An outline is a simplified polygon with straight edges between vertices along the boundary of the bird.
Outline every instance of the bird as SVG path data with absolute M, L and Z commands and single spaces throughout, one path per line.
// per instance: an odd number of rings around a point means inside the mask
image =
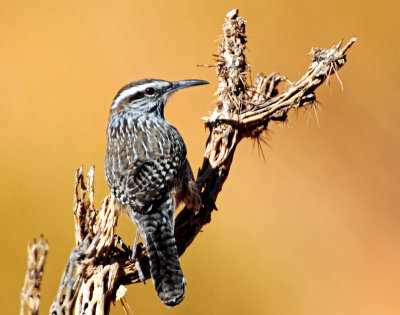
M 105 162 L 105 169 L 106 179 L 112 193 L 124 211 L 137 226 L 137 235 L 141 234 L 145 242 L 149 258 L 151 277 L 160 300 L 168 307 L 176 306 L 182 301 L 185 295 L 185 288 L 186 282 L 180 264 L 174 233 L 175 208 L 182 202 L 195 212 L 201 208 L 201 198 L 189 163 L 186 156 L 187 150 L 183 139 L 178 130 L 164 118 L 164 108 L 170 96 L 176 91 L 190 87 L 207 84 L 208 82 L 201 80 L 194 80 L 168 81 L 156 79 L 142 79 L 131 82 L 120 89 L 112 102 L 107 127 L 107 144 Z

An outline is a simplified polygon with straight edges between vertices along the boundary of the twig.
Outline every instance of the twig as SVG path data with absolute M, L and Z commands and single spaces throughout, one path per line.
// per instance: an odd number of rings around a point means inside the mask
M 24 284 L 20 296 L 20 301 L 21 305 L 20 312 L 21 315 L 25 314 L 34 315 L 38 314 L 40 301 L 40 288 L 43 275 L 44 266 L 49 248 L 47 240 L 44 239 L 42 234 L 38 242 L 34 238 L 33 242 L 28 244 L 28 262 L 26 274 Z

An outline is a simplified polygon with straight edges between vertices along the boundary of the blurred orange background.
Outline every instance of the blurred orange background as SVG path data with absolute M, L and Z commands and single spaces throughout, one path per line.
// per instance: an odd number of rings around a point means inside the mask
M 247 57 L 254 73 L 279 71 L 294 82 L 305 72 L 311 57 L 307 54 L 312 47 L 329 47 L 356 34 L 358 40 L 348 53 L 348 62 L 339 74 L 344 86 L 343 93 L 335 75 L 316 91 L 322 111 L 318 113 L 319 124 L 312 110 L 303 109 L 291 114 L 287 124 L 270 124 L 270 147 L 263 145 L 265 160 L 250 140 L 243 141 L 238 148 L 229 177 L 217 201 L 218 211 L 182 258 L 182 266 L 188 283 L 186 299 L 175 309 L 166 309 L 158 299 L 151 282 L 129 286 L 127 300 L 136 314 L 400 314 L 400 202 L 399 179 L 400 135 L 397 129 L 400 111 L 399 98 L 400 1 L 201 1 L 0 1 L 0 133 L 2 148 L 0 157 L 1 175 L 1 292 L 2 314 L 17 314 L 19 307 L 19 294 L 25 274 L 27 242 L 43 233 L 51 244 L 42 285 L 41 313 L 46 313 L 56 293 L 61 275 L 74 243 L 72 208 L 74 172 L 81 164 L 96 166 L 96 204 L 110 192 L 104 178 L 105 130 L 111 101 L 120 87 L 135 79 L 150 77 L 174 80 L 194 78 L 208 80 L 210 85 L 178 92 L 167 105 L 166 116 L 181 132 L 187 144 L 189 159 L 195 172 L 201 163 L 207 133 L 200 118 L 214 108 L 217 78 L 213 70 L 195 66 L 200 63 L 212 64 L 225 14 L 236 6 L 247 21 L 248 49 Z M 131 244 L 136 228 L 125 216 L 121 216 L 117 233 Z M 112 310 L 112 314 L 124 314 L 118 303 Z

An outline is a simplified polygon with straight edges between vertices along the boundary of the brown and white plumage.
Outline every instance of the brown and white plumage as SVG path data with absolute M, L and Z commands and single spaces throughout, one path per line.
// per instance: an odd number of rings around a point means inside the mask
M 180 265 L 174 234 L 174 228 L 173 224 L 176 207 L 182 200 L 195 210 L 199 209 L 201 202 L 190 166 L 186 158 L 186 148 L 183 140 L 177 129 L 167 122 L 164 118 L 164 107 L 169 95 L 179 89 L 196 85 L 206 84 L 208 82 L 197 80 L 190 80 L 173 82 L 151 79 L 145 79 L 132 82 L 121 89 L 116 96 L 111 107 L 107 130 L 107 147 L 105 167 L 107 181 L 115 197 L 123 206 L 129 216 L 136 224 L 140 233 L 144 237 L 149 255 L 151 274 L 156 290 L 162 302 L 168 306 L 175 306 L 184 298 L 185 290 L 185 280 Z

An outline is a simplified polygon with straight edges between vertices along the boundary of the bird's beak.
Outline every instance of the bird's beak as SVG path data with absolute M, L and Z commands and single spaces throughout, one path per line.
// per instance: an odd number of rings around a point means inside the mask
M 178 81 L 172 82 L 172 86 L 167 89 L 167 92 L 170 93 L 174 92 L 178 90 L 194 86 L 201 85 L 209 84 L 209 82 L 201 80 L 180 80 L 182 81 Z

